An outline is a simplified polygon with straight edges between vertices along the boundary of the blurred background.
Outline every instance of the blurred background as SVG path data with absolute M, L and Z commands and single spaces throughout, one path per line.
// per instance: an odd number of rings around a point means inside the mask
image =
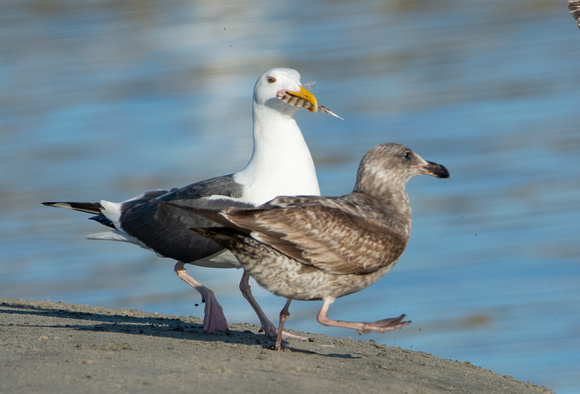
M 452 179 L 414 178 L 408 186 L 414 213 L 413 234 L 406 252 L 396 267 L 373 287 L 335 302 L 329 312 L 333 319 L 372 321 L 405 313 L 414 324 L 392 333 L 364 335 L 363 339 L 465 361 L 564 393 L 580 392 L 580 155 L 579 110 L 580 34 L 563 1 L 521 0 L 461 1 L 457 0 L 277 1 L 190 1 L 5 0 L 0 5 L 0 296 L 139 309 L 169 314 L 203 316 L 199 295 L 173 274 L 173 262 L 132 245 L 85 240 L 85 236 L 105 229 L 80 213 L 41 207 L 40 201 L 121 201 L 147 190 L 179 186 L 242 169 L 251 155 L 251 106 L 253 86 L 258 76 L 273 66 L 297 68 L 304 83 L 317 81 L 312 90 L 320 101 L 346 120 L 300 110 L 296 116 L 314 157 L 323 194 L 338 195 L 351 192 L 361 155 L 378 143 L 390 141 L 407 144 L 425 158 L 448 166 Z M 215 291 L 230 322 L 259 322 L 237 288 L 241 271 L 189 268 L 190 274 Z M 356 332 L 320 326 L 315 319 L 322 302 L 293 302 L 288 328 L 359 339 Z M 256 297 L 275 323 L 284 300 L 254 286 Z

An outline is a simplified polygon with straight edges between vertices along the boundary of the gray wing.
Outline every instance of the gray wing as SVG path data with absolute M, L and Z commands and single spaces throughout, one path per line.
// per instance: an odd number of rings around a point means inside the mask
M 191 231 L 192 227 L 214 227 L 215 223 L 203 218 L 189 214 L 178 208 L 154 202 L 149 198 L 140 198 L 123 203 L 120 218 L 121 230 L 137 239 L 160 255 L 184 262 L 191 262 L 211 255 L 222 249 L 218 244 Z M 234 200 L 242 196 L 242 186 L 233 180 L 233 175 L 227 175 L 198 182 L 179 189 L 173 189 L 169 192 L 157 197 L 156 200 L 180 202 L 179 205 L 219 209 L 236 206 L 241 207 L 249 207 L 253 205 Z M 208 199 L 212 196 L 224 196 L 224 199 L 216 198 Z

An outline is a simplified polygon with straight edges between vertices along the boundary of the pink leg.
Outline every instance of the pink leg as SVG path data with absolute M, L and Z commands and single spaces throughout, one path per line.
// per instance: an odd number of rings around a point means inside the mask
M 277 336 L 277 329 L 269 320 L 253 296 L 249 282 L 250 277 L 248 273 L 244 269 L 244 271 L 239 287 L 244 297 L 250 304 L 254 310 L 258 317 L 260 321 L 262 329 L 265 331 L 266 335 L 273 336 Z
M 243 295 L 253 308 L 259 319 L 261 324 L 262 330 L 264 330 L 266 335 L 274 337 L 277 336 L 278 331 L 276 328 L 267 317 L 253 296 L 249 282 L 250 275 L 245 271 L 244 271 L 239 287 Z M 283 331 L 282 335 L 283 339 L 291 338 L 303 340 L 308 340 L 309 338 L 291 334 Z
M 202 302 L 205 302 L 204 319 L 204 330 L 209 333 L 211 333 L 217 330 L 226 332 L 228 328 L 226 319 L 221 306 L 217 300 L 213 291 L 207 288 L 195 280 L 186 272 L 183 262 L 177 262 L 174 268 L 174 270 L 178 277 L 187 283 L 200 293 L 202 297 Z
M 407 315 L 402 315 L 396 318 L 385 319 L 370 323 L 364 322 L 351 322 L 336 320 L 332 320 L 327 317 L 327 312 L 330 305 L 335 299 L 331 299 L 329 300 L 325 300 L 323 305 L 317 316 L 318 322 L 324 325 L 331 326 L 355 329 L 361 334 L 364 333 L 366 334 L 372 331 L 381 332 L 386 332 L 401 328 L 411 323 L 410 321 L 401 321 Z
M 291 299 L 287 299 L 287 301 L 283 309 L 280 314 L 280 319 L 277 338 L 275 344 L 275 350 L 279 350 L 282 349 L 282 341 L 283 327 L 285 323 L 285 322 L 290 315 L 289 310 L 289 306 L 291 302 Z

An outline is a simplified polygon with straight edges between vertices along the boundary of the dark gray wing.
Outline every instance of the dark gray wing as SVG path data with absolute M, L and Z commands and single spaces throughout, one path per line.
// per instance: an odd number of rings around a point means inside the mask
M 186 213 L 181 209 L 166 205 L 156 203 L 150 198 L 139 198 L 122 203 L 120 220 L 121 230 L 134 237 L 160 255 L 184 262 L 192 262 L 211 255 L 222 249 L 218 244 L 191 231 L 192 227 L 213 227 L 215 223 L 203 218 Z M 235 206 L 251 208 L 251 204 L 234 200 L 241 197 L 243 190 L 242 186 L 234 181 L 233 174 L 206 180 L 186 186 L 180 189 L 176 189 L 155 198 L 164 201 L 179 201 L 180 205 L 221 209 Z M 212 196 L 224 196 L 224 199 L 208 198 Z

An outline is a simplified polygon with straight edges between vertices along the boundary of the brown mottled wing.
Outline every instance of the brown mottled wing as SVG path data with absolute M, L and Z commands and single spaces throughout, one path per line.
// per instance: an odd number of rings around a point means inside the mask
M 331 274 L 368 274 L 395 262 L 402 255 L 408 240 L 387 226 L 373 219 L 368 219 L 341 209 L 335 204 L 320 204 L 325 200 L 318 196 L 315 201 L 297 206 L 290 205 L 282 209 L 273 208 L 267 209 L 233 210 L 224 214 L 234 225 L 250 230 L 252 237 L 266 244 L 306 265 L 313 266 Z
M 579 30 L 580 28 L 580 1 L 578 0 L 569 0 L 568 4 L 568 8 L 572 16 L 577 23 L 578 25 Z

